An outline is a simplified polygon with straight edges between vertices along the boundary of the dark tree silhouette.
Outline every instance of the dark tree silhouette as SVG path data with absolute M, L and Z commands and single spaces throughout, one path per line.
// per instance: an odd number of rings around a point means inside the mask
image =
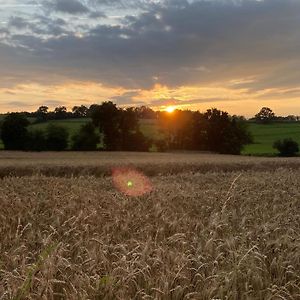
M 151 141 L 143 136 L 143 135 L 139 130 L 139 121 L 138 116 L 134 108 L 121 109 L 111 102 L 105 102 L 101 105 L 93 105 L 90 109 L 91 117 L 94 125 L 98 127 L 103 136 L 103 142 L 105 150 L 114 151 L 118 150 L 133 151 L 148 151 Z
M 210 109 L 203 115 L 206 120 L 208 149 L 215 152 L 226 154 L 239 154 L 243 148 L 243 146 L 252 142 L 252 137 L 247 128 L 246 123 L 237 117 L 230 117 L 227 112 L 222 111 L 215 109 Z
M 45 132 L 41 130 L 34 130 L 28 132 L 27 143 L 26 150 L 31 151 L 43 151 L 47 150 L 47 143 L 46 139 Z
M 157 113 L 153 110 L 150 108 L 146 106 L 139 106 L 141 107 L 137 107 L 134 109 L 139 119 L 153 119 L 157 118 Z
M 88 108 L 86 106 L 82 105 L 80 106 L 74 106 L 72 109 L 73 116 L 77 118 L 82 118 L 87 117 L 88 112 Z
M 67 118 L 68 114 L 67 112 L 67 108 L 64 106 L 59 106 L 61 107 L 56 107 L 54 111 L 55 120 L 56 119 L 63 119 Z
M 34 116 L 37 118 L 37 122 L 43 122 L 47 120 L 47 116 L 49 108 L 46 106 L 40 106 L 37 110 L 33 115 Z
M 296 155 L 299 151 L 299 146 L 297 142 L 292 139 L 288 138 L 281 140 L 274 141 L 273 148 L 278 150 L 280 156 L 287 157 L 296 156 Z
M 6 150 L 25 150 L 26 148 L 26 141 L 28 134 L 27 128 L 30 123 L 24 115 L 17 113 L 12 113 L 8 115 L 7 115 L 4 120 L 2 124 L 1 133 L 1 138 L 3 142 L 4 146 Z
M 224 112 L 214 108 L 215 109 L 209 109 L 204 115 L 205 121 L 206 119 L 207 141 L 209 150 L 217 152 L 220 152 L 222 149 L 226 138 L 224 132 L 228 131 L 229 121 L 229 117 L 227 112 Z
M 105 102 L 100 105 L 93 105 L 91 112 L 91 117 L 95 126 L 99 128 L 99 130 L 103 135 L 103 143 L 106 150 L 110 150 L 114 151 L 116 150 L 120 150 L 120 134 L 119 130 L 120 116 L 120 112 L 116 105 L 110 101 L 109 102 Z
M 183 149 L 190 149 L 190 150 L 194 148 L 193 142 L 192 131 L 193 133 L 194 122 L 193 117 L 194 113 L 190 111 L 175 110 L 172 114 L 165 112 L 160 112 L 158 118 L 160 127 L 165 137 L 166 147 L 169 149 L 174 149 L 178 150 Z
M 196 150 L 209 150 L 208 147 L 208 137 L 207 133 L 208 121 L 203 113 L 198 112 L 200 111 L 195 111 L 193 115 L 193 129 L 192 133 L 193 149 Z
M 206 113 L 202 114 L 198 112 L 184 111 L 180 111 L 178 110 L 170 114 L 162 112 L 159 115 L 159 122 L 165 137 L 165 142 L 162 146 L 166 145 L 167 149 L 196 150 L 208 150 L 220 153 L 237 154 L 239 155 L 244 145 L 250 143 L 252 139 L 245 122 L 240 117 L 230 117 L 227 112 L 225 112 L 215 109 L 209 109 Z M 160 148 L 159 143 L 156 147 Z
M 139 151 L 148 152 L 152 144 L 152 140 L 144 136 L 143 133 L 138 130 L 138 131 L 130 133 L 126 138 L 123 143 L 122 148 L 123 151 Z
M 120 143 L 120 148 L 127 151 L 130 146 L 128 141 L 133 133 L 137 132 L 139 128 L 139 120 L 137 115 L 133 108 L 128 108 L 125 110 L 119 110 L 119 122 L 118 127 Z
M 275 115 L 271 108 L 265 107 L 263 107 L 258 114 L 255 115 L 255 118 L 257 122 L 265 124 L 269 123 L 275 119 Z
M 66 128 L 61 126 L 50 124 L 49 125 L 46 130 L 46 142 L 47 150 L 54 151 L 62 151 L 67 149 L 68 145 L 68 136 L 69 136 L 68 132 Z
M 249 132 L 247 123 L 239 118 L 233 117 L 232 117 L 226 131 L 224 131 L 224 142 L 221 149 L 218 151 L 219 153 L 232 154 L 239 155 L 243 149 L 245 145 L 249 144 L 253 142 L 253 138 L 250 132 Z
M 98 145 L 100 139 L 98 134 L 95 131 L 95 126 L 91 123 L 89 122 L 81 127 L 80 131 L 72 137 L 72 150 L 85 151 L 93 151 L 97 149 L 97 143 Z

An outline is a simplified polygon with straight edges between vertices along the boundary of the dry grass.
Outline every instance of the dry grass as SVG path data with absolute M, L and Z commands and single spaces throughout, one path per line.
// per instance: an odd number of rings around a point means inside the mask
M 207 169 L 202 173 L 194 169 L 190 173 L 187 168 L 176 169 L 177 174 L 158 175 L 158 171 L 153 172 L 152 183 L 154 189 L 150 194 L 135 198 L 122 195 L 114 187 L 110 176 L 58 177 L 39 175 L 19 177 L 3 177 L 0 181 L 0 251 L 0 299 L 205 299 L 300 299 L 300 170 L 288 169 L 292 161 L 280 162 L 286 163 L 285 168 L 271 167 L 266 171 L 251 169 L 231 172 L 231 168 L 214 172 Z M 223 166 L 220 156 L 211 157 L 209 163 L 213 166 L 213 160 Z M 176 158 L 176 163 L 184 166 L 183 157 L 183 153 Z M 30 160 L 24 158 L 23 167 L 30 169 Z M 187 163 L 192 159 L 196 159 L 185 154 Z M 161 159 L 166 171 L 168 164 Z M 160 165 L 154 163 L 151 168 L 156 168 Z M 143 167 L 147 162 L 141 162 L 139 166 Z M 121 160 L 113 164 L 123 164 Z M 236 161 L 235 168 L 241 163 Z M 169 163 L 170 170 L 174 163 Z
M 132 166 L 143 171 L 147 176 L 168 175 L 177 174 L 185 172 L 203 172 L 222 171 L 226 172 L 251 170 L 262 171 L 270 170 L 271 171 L 284 167 L 284 168 L 300 170 L 300 158 L 269 158 L 242 156 L 220 155 L 197 153 L 147 153 L 113 152 L 64 152 L 58 153 L 48 152 L 37 153 L 15 152 L 0 151 L 0 178 L 8 176 L 23 176 L 40 175 L 60 177 L 85 176 L 95 176 L 99 177 L 111 175 L 111 169 L 115 166 Z

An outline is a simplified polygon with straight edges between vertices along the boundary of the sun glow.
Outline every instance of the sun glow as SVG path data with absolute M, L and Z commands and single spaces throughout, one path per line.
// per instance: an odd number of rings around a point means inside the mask
M 170 106 L 166 108 L 166 111 L 169 113 L 173 113 L 175 111 L 176 107 L 172 106 Z

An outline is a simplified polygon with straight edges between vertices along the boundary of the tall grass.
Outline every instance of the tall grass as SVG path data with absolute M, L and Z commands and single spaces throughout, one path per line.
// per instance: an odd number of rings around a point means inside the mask
M 117 166 L 133 166 L 150 176 L 179 174 L 186 172 L 194 173 L 199 172 L 203 173 L 215 171 L 227 172 L 252 170 L 261 171 L 267 170 L 272 171 L 280 168 L 284 168 L 297 170 L 300 169 L 300 158 L 269 158 L 225 155 L 218 155 L 206 153 L 140 153 L 118 152 L 63 152 L 59 153 L 47 152 L 38 153 L 14 152 L 0 151 L 0 179 L 9 176 L 15 176 L 20 177 L 25 176 L 40 175 L 60 177 L 85 176 L 94 176 L 99 177 L 111 175 L 111 169 Z
M 0 254 L 0 299 L 208 299 L 300 299 L 300 171 L 284 168 L 271 171 L 243 170 L 231 172 L 193 172 L 162 175 L 156 175 L 151 178 L 153 190 L 150 194 L 135 198 L 125 196 L 116 190 L 110 177 L 81 176 L 70 178 L 38 175 L 21 177 L 5 177 L 0 180 Z

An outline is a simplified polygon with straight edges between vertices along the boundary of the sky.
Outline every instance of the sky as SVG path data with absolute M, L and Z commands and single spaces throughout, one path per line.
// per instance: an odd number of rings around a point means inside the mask
M 63 105 L 71 109 L 75 105 L 89 105 L 110 100 L 121 106 L 135 106 L 146 105 L 156 109 L 164 109 L 169 106 L 202 111 L 214 107 L 239 115 L 252 116 L 264 106 L 270 106 L 277 115 L 300 114 L 300 0 L 110 0 L 0 0 L 0 112 L 15 111 L 33 111 L 43 104 L 52 108 Z

